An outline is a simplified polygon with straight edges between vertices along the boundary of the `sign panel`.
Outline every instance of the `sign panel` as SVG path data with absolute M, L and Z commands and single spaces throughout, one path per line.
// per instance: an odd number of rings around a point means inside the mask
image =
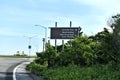
M 51 39 L 71 39 L 76 38 L 74 37 L 79 35 L 79 28 L 77 27 L 78 28 L 74 27 L 69 28 L 71 27 L 67 28 L 69 27 L 61 27 L 57 28 L 59 27 L 53 27 L 55 28 L 51 28 Z

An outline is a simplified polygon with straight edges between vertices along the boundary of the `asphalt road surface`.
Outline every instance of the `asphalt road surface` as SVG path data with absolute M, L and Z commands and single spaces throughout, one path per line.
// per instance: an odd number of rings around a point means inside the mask
M 26 58 L 0 58 L 0 80 L 33 80 L 34 79 L 29 79 L 29 75 L 28 74 L 30 73 L 25 70 L 26 65 L 30 63 L 31 60 L 29 60 Z M 12 79 L 15 77 L 17 79 Z M 14 77 L 12 76 L 15 75 Z M 16 71 L 15 69 L 16 67 Z M 15 70 L 15 74 L 14 72 Z M 20 64 L 21 63 L 23 64 Z M 26 78 L 27 76 L 27 79 Z

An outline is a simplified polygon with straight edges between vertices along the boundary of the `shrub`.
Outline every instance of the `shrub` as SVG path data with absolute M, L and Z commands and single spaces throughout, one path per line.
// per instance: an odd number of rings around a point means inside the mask
M 88 67 L 82 67 L 75 65 L 70 65 L 66 67 L 61 67 L 49 68 L 42 70 L 43 80 L 119 80 L 120 78 L 120 72 L 119 74 L 120 70 L 120 65 L 117 65 L 117 71 L 116 69 L 112 69 L 112 71 L 110 67 L 113 67 L 113 64 L 112 66 L 108 64 L 109 65 L 105 65 L 97 64 L 99 65 L 95 65 Z

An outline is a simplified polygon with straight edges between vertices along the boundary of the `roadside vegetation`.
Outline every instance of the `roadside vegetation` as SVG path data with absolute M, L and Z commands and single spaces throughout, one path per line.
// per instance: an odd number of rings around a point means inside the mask
M 112 63 L 106 64 L 108 65 L 104 64 L 106 65 L 99 64 L 91 66 L 86 66 L 82 67 L 84 66 L 70 65 L 65 67 L 65 66 L 60 67 L 48 68 L 47 68 L 35 63 L 31 63 L 28 68 L 29 68 L 30 71 L 35 74 L 39 76 L 40 76 L 41 79 L 39 80 L 120 80 L 120 64 Z
M 0 55 L 0 58 L 36 58 L 36 56 L 29 56 L 31 57 L 27 56 L 21 56 L 9 55 Z
M 114 16 L 108 21 L 108 23 L 111 29 L 111 31 L 110 31 L 106 28 L 105 27 L 103 31 L 97 33 L 97 34 L 90 36 L 85 35 L 81 32 L 80 31 L 80 35 L 74 39 L 69 41 L 65 44 L 65 49 L 63 53 L 62 51 L 62 47 L 60 46 L 58 46 L 58 51 L 55 51 L 54 47 L 49 44 L 45 44 L 47 45 L 47 49 L 45 52 L 37 53 L 37 57 L 34 62 L 33 62 L 27 66 L 27 69 L 39 76 L 44 80 L 120 80 L 120 14 L 118 14 Z

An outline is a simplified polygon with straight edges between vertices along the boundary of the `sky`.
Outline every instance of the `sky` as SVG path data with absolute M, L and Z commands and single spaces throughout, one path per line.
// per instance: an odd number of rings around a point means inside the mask
M 72 27 L 76 27 L 81 26 L 83 32 L 87 35 L 91 35 L 95 34 L 100 31 L 102 31 L 104 27 L 105 27 L 109 28 L 107 24 L 107 22 L 111 17 L 112 16 L 120 13 L 120 8 L 119 6 L 120 0 L 0 0 L 0 55 L 11 55 L 16 54 L 17 50 L 18 51 L 22 52 L 23 50 L 27 55 L 29 52 L 28 48 L 29 42 L 29 38 L 32 37 L 31 40 L 31 46 L 32 46 L 30 55 L 35 55 L 37 51 L 40 52 L 43 50 L 43 45 L 42 40 L 45 36 L 45 29 L 41 27 L 42 26 L 43 26 L 47 28 L 47 36 L 49 40 L 50 35 L 50 31 L 49 27 L 54 27 L 56 22 L 58 23 L 58 27 L 69 27 L 69 24 L 71 20 L 72 22 Z M 58 45 L 61 44 L 61 40 L 60 39 L 57 43 Z M 54 44 L 54 40 L 51 40 L 51 44 L 55 45 Z M 34 26 L 36 25 L 41 25 L 41 26 Z

